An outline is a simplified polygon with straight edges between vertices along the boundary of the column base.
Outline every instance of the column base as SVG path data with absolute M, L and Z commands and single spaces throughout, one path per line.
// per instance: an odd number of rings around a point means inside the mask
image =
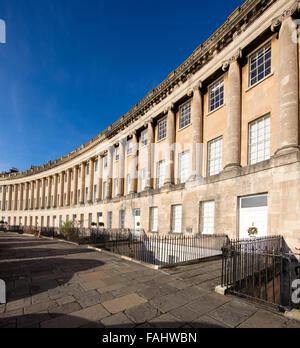
M 300 146 L 295 144 L 291 144 L 291 145 L 284 146 L 280 148 L 275 152 L 274 156 L 279 156 L 295 152 L 299 152 Z
M 165 183 L 163 187 L 161 188 L 163 192 L 164 191 L 170 191 L 174 185 L 175 184 L 169 183 Z
M 240 164 L 234 163 L 230 164 L 229 164 L 224 167 L 223 172 L 233 171 L 233 170 L 237 171 L 235 170 L 240 170 L 242 168 Z

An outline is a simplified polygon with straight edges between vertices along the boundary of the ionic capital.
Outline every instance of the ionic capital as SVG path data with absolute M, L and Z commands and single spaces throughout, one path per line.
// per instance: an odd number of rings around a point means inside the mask
M 300 0 L 297 0 L 290 8 L 285 10 L 281 15 L 277 17 L 272 20 L 271 29 L 272 32 L 276 32 L 279 28 L 284 20 L 290 17 L 294 14 L 298 12 L 300 12 Z
M 164 114 L 166 114 L 171 111 L 174 111 L 174 105 L 175 104 L 171 103 L 164 109 Z
M 223 61 L 222 65 L 222 69 L 224 72 L 228 70 L 231 63 L 236 62 L 237 60 L 242 58 L 242 50 L 240 47 L 238 50 L 230 59 Z

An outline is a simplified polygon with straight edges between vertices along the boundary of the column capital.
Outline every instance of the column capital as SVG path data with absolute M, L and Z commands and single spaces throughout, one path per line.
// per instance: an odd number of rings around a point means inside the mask
M 171 111 L 174 111 L 174 107 L 175 109 L 174 103 L 170 103 L 164 110 L 164 114 L 166 114 Z
M 144 123 L 144 127 L 145 129 L 148 128 L 150 127 L 148 126 L 152 126 L 154 120 L 155 119 L 151 118 L 149 120 Z
M 242 58 L 242 50 L 240 47 L 235 54 L 227 60 L 223 61 L 222 64 L 222 69 L 224 72 L 227 71 L 232 63 L 237 61 Z
M 296 0 L 292 5 L 291 7 L 287 9 L 279 16 L 273 19 L 271 25 L 271 30 L 272 32 L 276 32 L 279 28 L 284 20 L 296 13 L 299 12 L 300 12 L 300 1 L 298 0 Z

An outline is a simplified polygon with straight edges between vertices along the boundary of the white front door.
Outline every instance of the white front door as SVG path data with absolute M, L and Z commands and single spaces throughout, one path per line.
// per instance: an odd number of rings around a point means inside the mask
M 139 235 L 140 233 L 141 228 L 140 224 L 141 220 L 140 218 L 141 212 L 140 214 L 140 209 L 134 209 L 133 212 L 133 233 Z
M 244 239 L 249 238 L 248 229 L 251 227 L 257 227 L 258 231 L 257 237 L 266 237 L 268 233 L 268 195 L 266 194 L 264 195 L 252 196 L 240 198 L 240 203 L 239 226 L 239 238 Z

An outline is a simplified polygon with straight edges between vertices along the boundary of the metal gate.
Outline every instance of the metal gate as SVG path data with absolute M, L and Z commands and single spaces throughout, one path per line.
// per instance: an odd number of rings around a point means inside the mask
M 273 237 L 260 238 L 253 240 L 236 240 L 228 242 L 222 249 L 222 286 L 227 288 L 227 292 L 231 294 L 240 296 L 283 310 L 294 308 L 300 308 L 300 264 L 294 255 L 286 250 L 283 238 L 278 235 Z

